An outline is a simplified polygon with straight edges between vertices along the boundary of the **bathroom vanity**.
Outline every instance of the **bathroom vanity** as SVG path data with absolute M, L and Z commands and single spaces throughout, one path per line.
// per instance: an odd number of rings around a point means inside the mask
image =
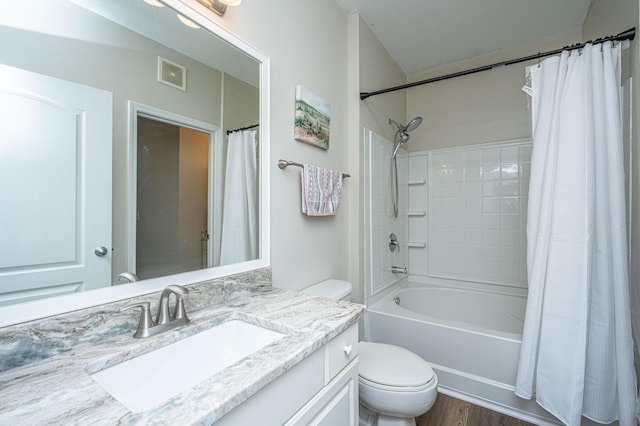
M 248 273 L 188 286 L 192 294 L 184 303 L 191 320 L 188 324 L 148 338 L 136 339 L 132 337 L 137 325 L 139 313 L 130 311 L 120 312 L 121 308 L 132 303 L 151 302 L 153 310 L 159 294 L 155 293 L 0 329 L 0 424 L 212 424 L 231 425 L 258 424 L 358 424 L 357 323 L 365 308 L 360 305 L 271 288 L 270 278 Z M 146 410 L 130 409 L 112 395 L 94 379 L 93 375 L 137 358 L 142 359 L 174 343 L 231 322 L 241 322 L 277 335 L 275 340 L 247 356 L 177 393 L 160 396 L 160 402 Z M 174 384 L 170 373 L 200 371 L 195 363 L 197 349 L 153 367 L 154 374 L 145 374 L 170 389 Z M 130 386 L 134 387 L 146 379 L 135 379 Z
M 358 337 L 357 324 L 352 326 L 318 350 L 291 370 L 274 381 L 219 421 L 223 426 L 253 424 L 259 419 L 260 424 L 287 425 L 305 425 L 309 424 L 330 426 L 339 425 L 358 425 L 358 385 L 357 346 Z

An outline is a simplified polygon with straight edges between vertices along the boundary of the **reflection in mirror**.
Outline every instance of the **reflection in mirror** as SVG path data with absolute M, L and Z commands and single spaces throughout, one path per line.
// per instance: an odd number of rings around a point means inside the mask
M 166 5 L 157 7 L 140 0 L 3 0 L 0 5 L 0 159 L 0 196 L 7 207 L 0 214 L 0 306 L 108 287 L 129 282 L 259 259 L 265 255 L 261 239 L 261 156 L 261 112 L 261 65 L 253 51 L 248 55 L 213 33 L 217 27 L 201 15 L 204 9 L 189 0 L 165 0 L 181 13 Z M 238 178 L 251 181 L 240 203 L 233 198 L 240 189 Z
M 137 115 L 137 160 L 136 235 L 135 271 L 140 279 L 145 279 L 208 267 L 212 265 L 208 258 L 208 201 L 209 143 L 213 134 L 183 126 L 181 123 L 168 123 Z

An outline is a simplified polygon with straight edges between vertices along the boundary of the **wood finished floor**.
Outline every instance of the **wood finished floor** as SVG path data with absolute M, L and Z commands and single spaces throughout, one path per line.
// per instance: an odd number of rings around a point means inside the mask
M 416 418 L 416 426 L 533 426 L 535 425 L 464 401 L 439 393 L 434 405 L 427 413 L 420 417 Z

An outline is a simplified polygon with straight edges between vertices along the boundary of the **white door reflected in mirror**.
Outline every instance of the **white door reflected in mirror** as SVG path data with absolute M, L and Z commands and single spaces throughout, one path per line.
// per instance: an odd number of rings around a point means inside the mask
M 0 222 L 0 306 L 10 304 L 108 286 L 111 279 L 111 167 L 112 93 L 95 88 L 7 66 L 0 64 L 0 114 L 3 118 L 0 128 L 0 197 L 5 205 Z

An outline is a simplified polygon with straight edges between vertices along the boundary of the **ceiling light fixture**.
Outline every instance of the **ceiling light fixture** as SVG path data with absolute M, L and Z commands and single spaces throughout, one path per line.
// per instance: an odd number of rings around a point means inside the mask
M 196 0 L 201 4 L 207 8 L 220 16 L 224 15 L 227 9 L 227 6 L 236 6 L 240 4 L 242 0 Z
M 164 4 L 157 0 L 144 0 L 144 2 L 152 6 L 157 7 L 164 7 Z

